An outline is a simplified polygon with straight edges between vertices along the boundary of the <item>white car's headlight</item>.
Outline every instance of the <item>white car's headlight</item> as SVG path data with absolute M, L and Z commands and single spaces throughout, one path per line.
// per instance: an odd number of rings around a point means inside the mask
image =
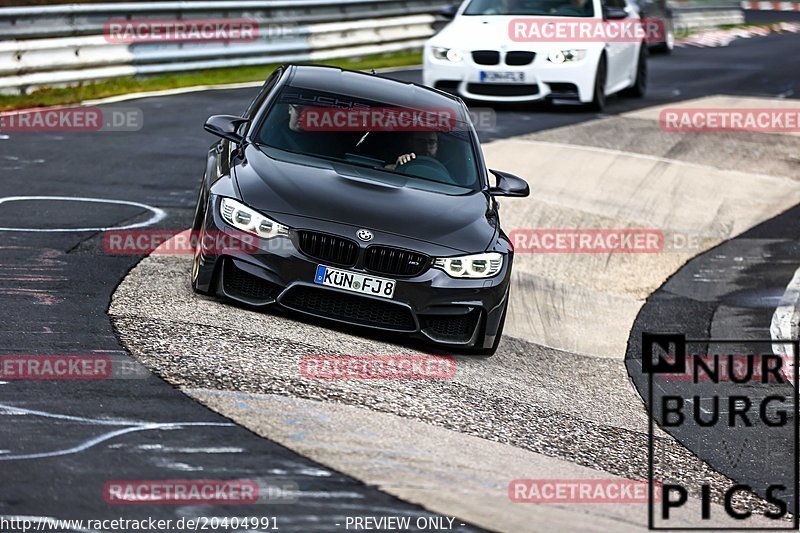
M 461 278 L 486 278 L 494 276 L 501 271 L 503 264 L 503 255 L 496 252 L 485 253 L 470 255 L 448 258 L 438 258 L 434 259 L 433 266 L 443 270 L 452 277 Z
M 456 63 L 463 61 L 463 55 L 458 50 L 441 47 L 432 47 L 431 49 L 433 57 L 439 60 L 444 60 Z
M 238 201 L 228 198 L 222 198 L 220 206 L 220 214 L 225 221 L 232 226 L 244 232 L 250 233 L 266 239 L 281 236 L 288 236 L 289 228 L 259 213 Z
M 553 63 L 561 63 L 573 61 L 579 61 L 585 58 L 588 50 L 582 49 L 571 49 L 563 50 L 553 49 L 548 54 L 548 60 Z

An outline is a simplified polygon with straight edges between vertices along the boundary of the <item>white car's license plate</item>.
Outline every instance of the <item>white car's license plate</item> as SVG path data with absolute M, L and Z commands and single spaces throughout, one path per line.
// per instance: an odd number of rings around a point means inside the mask
M 357 293 L 372 295 L 390 299 L 393 297 L 396 284 L 395 280 L 374 277 L 346 271 L 322 265 L 318 265 L 314 280 L 316 284 L 339 288 L 345 290 Z
M 480 71 L 480 81 L 483 83 L 525 83 L 525 73 L 521 71 Z

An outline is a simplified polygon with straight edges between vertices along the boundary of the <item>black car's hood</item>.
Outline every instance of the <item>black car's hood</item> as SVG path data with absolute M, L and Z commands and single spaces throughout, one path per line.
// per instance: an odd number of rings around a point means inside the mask
M 469 253 L 484 252 L 494 239 L 496 229 L 493 220 L 486 217 L 490 198 L 484 193 L 479 191 L 458 195 L 452 195 L 400 186 L 405 178 L 379 170 L 283 153 L 276 159 L 264 153 L 258 148 L 251 145 L 246 148 L 246 161 L 236 166 L 234 172 L 243 202 L 266 214 L 299 216 L 399 235 Z

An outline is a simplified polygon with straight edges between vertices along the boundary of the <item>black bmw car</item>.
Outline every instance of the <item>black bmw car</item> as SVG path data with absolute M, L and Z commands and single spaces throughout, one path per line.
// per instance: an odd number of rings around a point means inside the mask
M 331 67 L 290 65 L 278 68 L 268 79 L 242 116 L 210 116 L 204 128 L 222 139 L 210 148 L 192 229 L 199 234 L 191 278 L 193 290 L 256 307 L 274 306 L 334 321 L 411 335 L 460 353 L 494 354 L 502 333 L 508 301 L 513 252 L 508 238 L 500 226 L 495 196 L 528 196 L 528 186 L 521 178 L 487 168 L 465 104 L 457 97 L 418 85 Z M 251 235 L 256 244 L 245 253 L 235 242 L 236 236 Z M 232 236 L 227 240 L 202 238 L 208 234 Z M 416 121 L 422 115 L 441 119 Z

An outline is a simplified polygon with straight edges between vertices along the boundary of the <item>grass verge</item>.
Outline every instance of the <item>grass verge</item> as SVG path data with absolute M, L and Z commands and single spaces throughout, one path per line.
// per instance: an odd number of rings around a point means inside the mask
M 60 88 L 44 88 L 23 95 L 0 95 L 0 111 L 35 107 L 71 104 L 82 101 L 130 93 L 152 91 L 195 86 L 239 83 L 265 80 L 269 74 L 277 65 L 264 65 L 255 67 L 242 67 L 207 70 L 176 74 L 139 77 L 123 77 Z M 364 70 L 421 64 L 421 52 L 415 51 L 322 61 L 315 64 L 331 65 L 353 70 Z

